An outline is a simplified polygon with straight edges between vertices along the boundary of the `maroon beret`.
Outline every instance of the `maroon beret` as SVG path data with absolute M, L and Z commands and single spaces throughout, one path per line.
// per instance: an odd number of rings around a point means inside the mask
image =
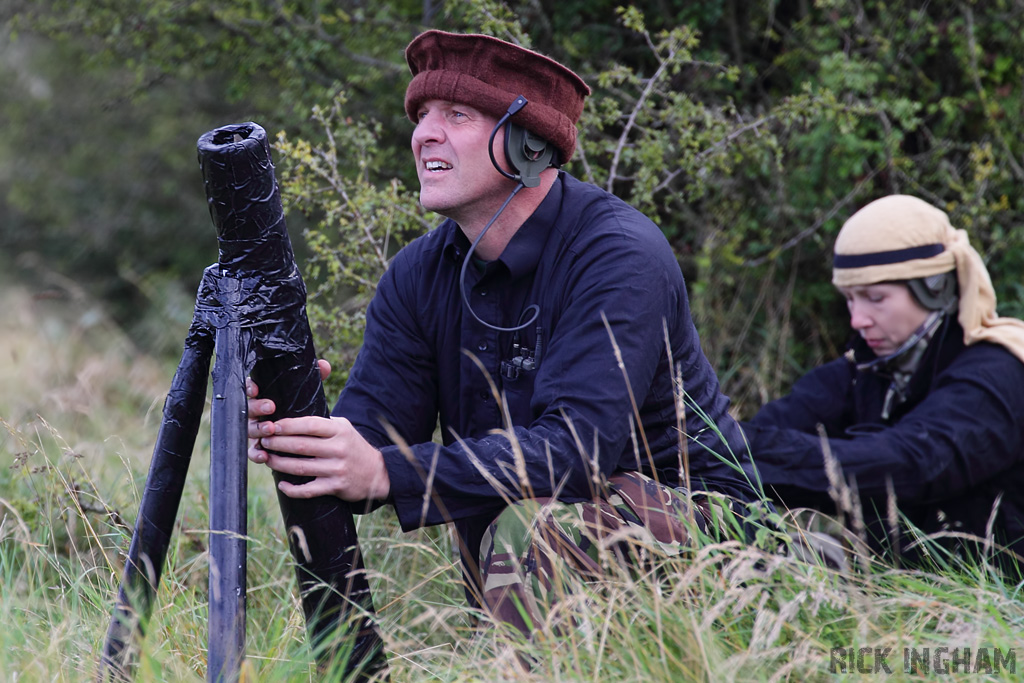
M 576 124 L 582 112 L 584 99 L 591 90 L 577 74 L 548 57 L 490 36 L 473 34 L 459 34 L 430 30 L 417 36 L 406 48 L 405 55 L 413 77 L 406 91 L 405 110 L 411 120 L 416 123 L 418 109 L 423 102 L 434 99 L 466 104 L 499 119 L 518 96 L 523 95 L 530 103 L 513 116 L 516 123 L 558 147 L 561 162 L 569 161 L 574 151 L 577 135 Z

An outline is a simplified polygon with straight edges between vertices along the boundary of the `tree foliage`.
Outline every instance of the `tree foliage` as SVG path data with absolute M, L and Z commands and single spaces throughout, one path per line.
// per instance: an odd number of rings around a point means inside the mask
M 45 32 L 85 66 L 81 89 L 125 93 L 116 111 L 86 110 L 81 126 L 95 125 L 95 116 L 136 118 L 103 147 L 166 156 L 165 143 L 204 116 L 210 123 L 187 134 L 193 140 L 226 112 L 244 113 L 276 132 L 279 175 L 293 225 L 304 228 L 312 316 L 319 326 L 318 345 L 335 364 L 346 369 L 360 338 L 361 312 L 393 251 L 437 221 L 417 205 L 401 96 L 407 79 L 401 49 L 423 26 L 485 32 L 538 49 L 571 66 L 595 88 L 581 122 L 580 152 L 568 170 L 625 198 L 656 220 L 674 246 L 687 279 L 705 347 L 742 412 L 781 392 L 801 370 L 835 354 L 848 334 L 844 312 L 829 283 L 831 242 L 845 218 L 871 199 L 897 192 L 917 195 L 948 211 L 955 226 L 966 228 L 990 267 L 1004 314 L 1024 315 L 1022 220 L 1024 66 L 1016 57 L 1024 48 L 1024 7 L 1008 0 L 944 3 L 823 0 L 788 3 L 715 0 L 699 3 L 648 0 L 625 7 L 603 0 L 337 2 L 232 0 L 204 1 L 54 0 L 24 5 L 14 25 L 21 31 Z M 55 164 L 40 161 L 33 180 L 0 175 L 0 182 L 21 222 L 116 255 L 138 272 L 186 272 L 197 258 L 140 238 L 131 229 L 150 210 L 154 229 L 184 215 L 151 200 L 184 192 L 184 174 L 173 161 L 175 184 L 144 177 L 142 160 L 128 155 L 131 180 L 125 190 L 145 196 L 122 213 L 100 212 L 102 225 L 82 225 L 90 197 L 69 194 L 65 207 L 44 201 Z M 3 106 L 0 117 L 25 131 L 37 109 Z M 98 182 L 115 185 L 109 173 L 99 173 Z M 62 169 L 57 180 L 81 178 Z M 15 154 L 29 152 L 6 138 Z

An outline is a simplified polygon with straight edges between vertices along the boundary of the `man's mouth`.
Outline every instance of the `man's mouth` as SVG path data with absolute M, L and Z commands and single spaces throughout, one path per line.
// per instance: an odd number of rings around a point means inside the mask
M 453 169 L 453 166 L 447 162 L 434 160 L 424 162 L 425 169 L 430 172 L 435 172 Z

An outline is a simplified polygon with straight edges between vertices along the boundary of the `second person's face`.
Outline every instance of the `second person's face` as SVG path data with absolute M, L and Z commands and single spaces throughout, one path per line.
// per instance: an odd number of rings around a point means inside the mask
M 895 352 L 927 319 L 929 311 L 919 304 L 904 283 L 880 283 L 864 286 L 840 287 L 839 291 L 844 295 L 849 310 L 851 327 L 858 332 L 877 356 L 882 357 Z

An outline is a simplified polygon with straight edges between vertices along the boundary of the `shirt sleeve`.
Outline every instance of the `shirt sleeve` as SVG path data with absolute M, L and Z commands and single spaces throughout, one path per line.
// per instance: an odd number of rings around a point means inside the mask
M 1024 408 L 1024 366 L 1001 347 L 984 344 L 966 349 L 939 377 L 933 390 L 895 425 L 875 433 L 848 438 L 828 437 L 828 446 L 841 467 L 843 476 L 864 496 L 884 496 L 889 480 L 898 499 L 910 503 L 925 503 L 957 496 L 1018 465 L 1022 457 L 1022 432 L 1018 422 Z M 818 434 L 759 421 L 745 426 L 758 469 L 764 484 L 824 494 L 830 488 L 824 465 L 822 441 Z
M 788 394 L 764 405 L 748 423 L 754 427 L 772 427 L 790 429 L 817 434 L 817 425 L 822 424 L 828 434 L 838 434 L 851 421 L 847 413 L 852 403 L 851 397 L 855 368 L 847 359 L 840 357 L 812 370 L 797 380 Z

